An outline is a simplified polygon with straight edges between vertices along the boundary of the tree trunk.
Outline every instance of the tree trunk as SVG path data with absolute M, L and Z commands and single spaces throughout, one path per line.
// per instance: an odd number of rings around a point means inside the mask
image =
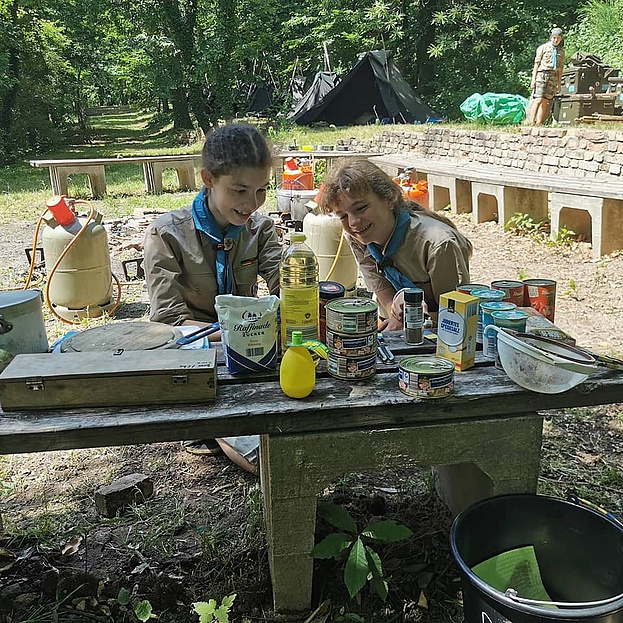
M 207 101 L 202 85 L 198 84 L 193 84 L 189 90 L 189 95 L 190 105 L 199 126 L 206 136 L 212 128 L 212 124 L 210 119 Z
M 192 129 L 193 127 L 189 111 L 188 103 L 186 95 L 186 90 L 182 87 L 178 87 L 172 91 L 173 120 L 174 124 L 174 129 L 178 130 L 185 129 Z

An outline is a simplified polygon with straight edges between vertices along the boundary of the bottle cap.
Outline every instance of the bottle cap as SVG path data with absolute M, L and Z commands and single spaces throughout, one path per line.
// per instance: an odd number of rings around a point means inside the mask
M 419 288 L 415 287 L 416 288 L 409 288 L 404 291 L 404 301 L 410 303 L 421 303 L 423 300 L 423 290 Z
M 294 346 L 298 346 L 302 345 L 302 338 L 303 336 L 302 331 L 293 331 L 292 334 L 292 338 L 291 345 Z
M 292 233 L 290 237 L 290 241 L 291 243 L 300 242 L 304 242 L 306 239 L 306 235 L 302 233 Z
M 319 294 L 320 298 L 327 300 L 344 297 L 345 295 L 345 287 L 340 283 L 332 281 L 319 281 Z

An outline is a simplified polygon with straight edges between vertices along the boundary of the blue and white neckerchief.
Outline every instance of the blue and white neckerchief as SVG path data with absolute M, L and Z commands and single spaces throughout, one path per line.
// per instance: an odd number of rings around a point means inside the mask
M 393 232 L 388 242 L 385 246 L 384 251 L 375 243 L 368 244 L 367 248 L 370 254 L 376 262 L 378 267 L 392 285 L 396 291 L 406 288 L 418 287 L 393 266 L 392 258 L 405 239 L 407 231 L 410 225 L 410 215 L 408 211 L 401 207 L 396 216 L 396 224 Z
M 208 195 L 204 186 L 195 198 L 192 205 L 192 213 L 195 227 L 204 233 L 216 248 L 216 273 L 218 288 L 218 294 L 232 294 L 233 286 L 233 273 L 228 257 L 229 253 L 244 227 L 231 224 L 223 231 L 208 207 Z

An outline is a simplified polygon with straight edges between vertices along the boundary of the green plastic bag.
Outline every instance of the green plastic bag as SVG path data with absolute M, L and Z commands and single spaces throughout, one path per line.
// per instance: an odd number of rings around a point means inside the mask
M 512 94 L 485 93 L 484 95 L 479 93 L 474 93 L 462 102 L 460 109 L 466 118 L 474 121 L 479 120 L 498 125 L 507 125 L 519 123 L 525 118 L 527 108 L 529 100 L 520 95 Z

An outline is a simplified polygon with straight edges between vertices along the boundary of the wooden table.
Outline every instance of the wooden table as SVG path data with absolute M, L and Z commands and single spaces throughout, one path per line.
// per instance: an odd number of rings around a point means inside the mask
M 288 399 L 280 391 L 276 375 L 232 377 L 220 366 L 216 402 L 205 405 L 86 409 L 0 413 L 0 453 L 34 452 L 252 434 L 262 434 L 260 465 L 275 610 L 300 611 L 310 607 L 313 561 L 309 554 L 314 544 L 317 495 L 336 479 L 350 472 L 379 470 L 384 468 L 437 465 L 438 491 L 455 512 L 483 496 L 516 492 L 535 492 L 539 470 L 542 424 L 540 410 L 623 402 L 623 374 L 605 371 L 590 377 L 588 381 L 563 394 L 551 395 L 526 392 L 483 359 L 472 369 L 455 375 L 455 393 L 447 398 L 428 401 L 412 399 L 398 391 L 396 365 L 379 364 L 376 375 L 367 381 L 353 382 L 335 379 L 321 372 L 313 393 L 305 400 Z M 432 350 L 432 346 L 406 347 L 397 333 L 387 339 L 398 360 L 405 354 Z
M 88 175 L 92 197 L 102 197 L 106 192 L 105 166 L 124 164 L 142 164 L 145 183 L 147 193 L 157 194 L 162 192 L 162 172 L 166 169 L 176 169 L 180 189 L 191 190 L 196 189 L 195 166 L 201 167 L 201 154 L 181 154 L 177 155 L 139 156 L 111 158 L 40 160 L 31 160 L 30 164 L 34 167 L 48 167 L 53 194 L 68 195 L 68 177 L 72 174 L 80 173 Z

